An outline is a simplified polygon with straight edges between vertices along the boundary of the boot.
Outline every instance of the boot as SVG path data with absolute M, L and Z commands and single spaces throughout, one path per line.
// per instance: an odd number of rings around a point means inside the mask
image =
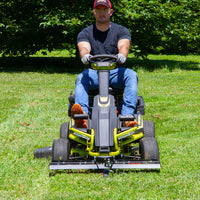
M 76 104 L 73 105 L 71 109 L 71 115 L 73 119 L 74 119 L 74 115 L 77 114 L 86 114 L 83 110 L 81 106 L 80 105 L 76 103 Z M 87 121 L 86 119 L 82 119 L 80 120 L 74 120 L 75 122 L 77 128 L 87 128 Z

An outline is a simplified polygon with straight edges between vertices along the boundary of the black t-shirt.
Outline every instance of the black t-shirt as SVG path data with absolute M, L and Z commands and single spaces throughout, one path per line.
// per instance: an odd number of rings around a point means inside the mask
M 119 40 L 124 39 L 129 39 L 131 42 L 131 37 L 130 33 L 127 28 L 124 27 L 115 23 L 111 23 L 111 27 L 106 31 L 103 32 L 97 29 L 95 24 L 91 25 L 88 27 L 82 30 L 78 35 L 77 39 L 77 43 L 82 42 L 82 41 L 89 42 L 91 46 L 91 50 L 90 54 L 92 55 L 105 54 L 114 55 L 118 54 L 118 49 L 117 45 Z

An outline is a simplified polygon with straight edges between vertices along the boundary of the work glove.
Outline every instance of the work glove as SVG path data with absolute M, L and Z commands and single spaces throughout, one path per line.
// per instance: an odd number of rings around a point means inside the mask
M 116 62 L 120 64 L 124 64 L 126 61 L 126 56 L 124 56 L 124 55 L 119 53 L 118 55 L 117 53 L 117 58 Z
M 91 55 L 89 54 L 84 55 L 81 59 L 82 63 L 86 65 L 88 65 L 90 60 Z

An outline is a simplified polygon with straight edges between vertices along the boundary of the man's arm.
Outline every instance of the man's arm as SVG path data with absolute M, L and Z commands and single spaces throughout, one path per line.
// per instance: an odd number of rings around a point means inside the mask
M 78 45 L 79 53 L 81 58 L 83 58 L 84 55 L 89 54 L 90 54 L 91 48 L 91 46 L 89 42 L 82 41 L 84 42 L 79 42 Z
M 125 56 L 126 58 L 128 55 L 130 44 L 130 40 L 128 39 L 122 39 L 118 41 L 118 46 L 119 54 L 121 54 Z
M 117 58 L 116 62 L 120 64 L 124 64 L 126 61 L 126 59 L 128 55 L 130 44 L 130 40 L 128 39 L 121 39 L 120 41 L 119 39 L 118 46 L 119 53 L 117 54 Z

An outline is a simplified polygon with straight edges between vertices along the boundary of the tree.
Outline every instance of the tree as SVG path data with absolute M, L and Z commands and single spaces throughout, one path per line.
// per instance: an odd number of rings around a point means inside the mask
M 136 1 L 136 0 L 129 1 L 125 0 L 120 0 L 122 1 L 118 2 L 116 19 L 119 23 L 123 23 L 125 26 L 129 27 L 133 39 L 133 43 L 135 47 L 134 51 L 138 55 L 146 55 L 149 53 L 182 54 L 195 53 L 199 53 L 199 49 L 200 39 L 199 35 L 200 31 L 199 24 L 200 10 L 200 6 L 197 0 L 188 0 L 190 1 L 182 0 L 150 0 L 152 1 L 140 0 Z
M 57 0 L 46 0 L 48 1 L 40 0 L 15 0 L 10 1 L 2 0 L 0 2 L 0 11 L 1 9 L 0 17 L 2 20 L 0 23 L 0 32 L 1 40 L 0 38 L 1 45 L 0 50 L 5 56 L 6 54 L 13 55 L 27 55 L 32 54 L 41 49 L 47 49 L 51 51 L 54 48 L 62 48 L 73 49 L 75 48 L 76 40 L 77 33 L 90 21 L 92 16 L 88 11 L 91 6 L 91 1 L 87 1 L 59 0 L 59 4 Z
M 0 0 L 0 28 L 0 52 L 4 55 L 29 55 L 34 53 L 38 50 L 45 49 L 51 50 L 64 48 L 70 50 L 75 53 L 77 33 L 85 27 L 93 23 L 94 19 L 91 13 L 92 10 L 93 0 L 81 0 L 77 1 L 71 0 L 13 0 L 9 1 L 5 0 Z M 125 26 L 130 30 L 132 37 L 132 43 L 131 50 L 138 56 L 146 56 L 150 53 L 162 53 L 169 54 L 173 53 L 178 54 L 199 53 L 199 43 L 200 45 L 199 28 L 200 6 L 198 0 L 125 0 L 113 1 L 112 2 L 114 10 L 113 21 Z

